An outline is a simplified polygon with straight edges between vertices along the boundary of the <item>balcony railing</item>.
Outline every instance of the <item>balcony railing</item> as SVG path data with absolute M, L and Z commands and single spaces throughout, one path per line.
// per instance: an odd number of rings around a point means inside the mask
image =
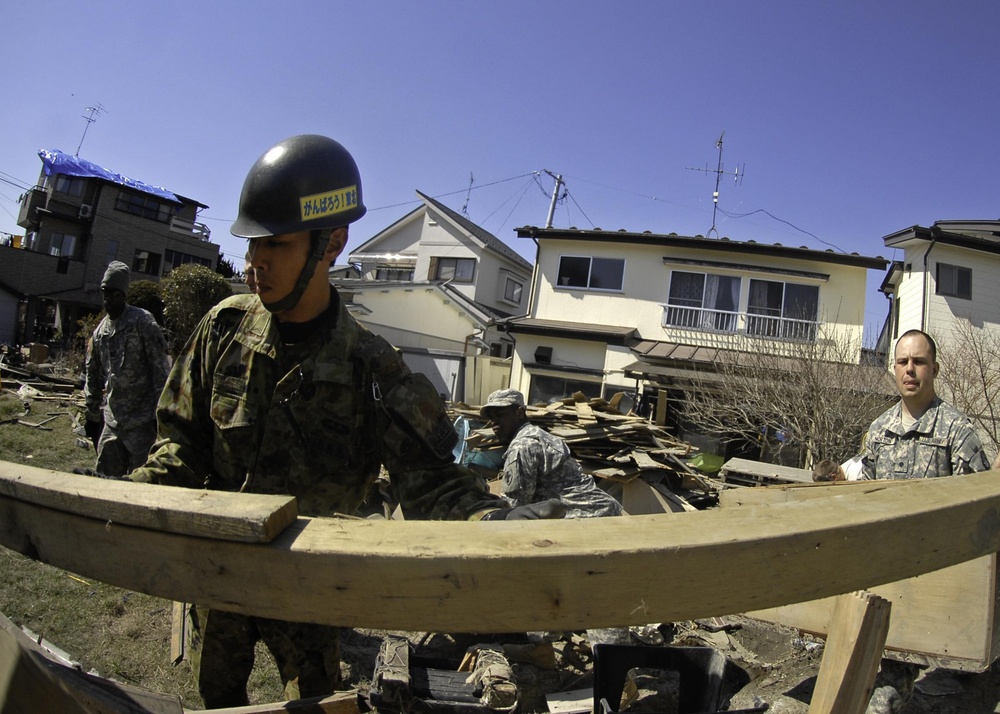
M 770 315 L 753 314 L 673 305 L 662 305 L 663 309 L 661 324 L 665 327 L 716 333 L 741 333 L 754 337 L 809 342 L 815 342 L 818 331 L 818 322 Z
M 672 305 L 664 305 L 663 319 L 662 323 L 664 327 L 673 327 L 703 331 L 732 333 L 737 332 L 739 313 L 701 308 L 687 307 Z
M 211 232 L 208 226 L 204 224 L 186 220 L 173 216 L 170 223 L 170 230 L 173 232 L 181 233 L 200 240 L 209 241 Z

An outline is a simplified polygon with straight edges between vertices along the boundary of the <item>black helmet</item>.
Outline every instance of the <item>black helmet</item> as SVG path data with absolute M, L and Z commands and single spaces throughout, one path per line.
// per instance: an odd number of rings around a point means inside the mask
M 233 235 L 250 239 L 309 230 L 338 228 L 358 220 L 366 213 L 358 167 L 350 153 L 338 141 L 319 135 L 298 135 L 280 142 L 266 152 L 254 163 L 245 180 L 240 199 L 238 216 L 230 231 Z

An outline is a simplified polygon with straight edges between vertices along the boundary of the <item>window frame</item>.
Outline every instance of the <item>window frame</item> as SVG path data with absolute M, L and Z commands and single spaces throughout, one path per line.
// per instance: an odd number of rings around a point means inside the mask
M 557 268 L 556 281 L 554 287 L 558 289 L 571 290 L 586 290 L 611 293 L 615 292 L 619 293 L 624 292 L 624 279 L 627 261 L 623 258 L 612 258 L 601 256 L 585 256 L 568 254 L 560 256 Z M 594 265 L 597 260 L 603 263 L 620 265 L 620 278 L 618 287 L 602 287 L 594 285 Z M 575 277 L 579 278 L 581 264 L 574 269 L 570 269 L 569 261 L 587 261 L 587 266 L 585 284 L 578 281 L 573 283 L 568 282 Z
M 436 257 L 433 270 L 433 280 L 438 280 L 449 281 L 455 283 L 470 284 L 475 282 L 476 268 L 476 259 L 471 257 Z M 452 277 L 442 277 L 442 267 L 446 265 L 451 265 L 453 273 Z M 463 277 L 459 275 L 459 266 L 467 266 L 472 267 L 468 277 Z
M 505 281 L 503 297 L 503 301 L 513 305 L 519 306 L 523 300 L 524 283 L 515 279 L 509 275 L 505 277 Z
M 146 275 L 159 276 L 160 271 L 162 264 L 162 258 L 161 254 L 140 248 L 136 248 L 133 259 L 131 269 L 133 273 L 140 273 Z M 145 256 L 140 255 L 145 253 Z
M 134 216 L 162 223 L 170 224 L 176 212 L 176 207 L 171 204 L 162 201 L 152 196 L 136 192 L 121 190 L 115 202 L 115 210 L 127 213 Z
M 935 294 L 945 297 L 952 297 L 965 300 L 972 300 L 972 268 L 947 263 L 937 262 L 935 272 Z M 952 273 L 945 282 L 942 277 L 943 271 Z M 963 276 L 967 288 L 967 292 L 963 292 Z M 946 281 L 949 291 L 944 290 Z

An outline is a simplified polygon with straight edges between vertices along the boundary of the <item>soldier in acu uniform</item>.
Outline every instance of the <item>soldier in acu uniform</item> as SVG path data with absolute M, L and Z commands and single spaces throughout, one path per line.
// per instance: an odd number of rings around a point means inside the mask
M 564 441 L 530 422 L 527 417 L 523 395 L 515 389 L 502 389 L 492 393 L 479 414 L 491 424 L 499 441 L 507 447 L 502 474 L 503 481 L 502 494 L 515 506 L 555 500 L 564 506 L 566 518 L 580 518 L 622 515 L 622 509 L 619 502 L 598 486 L 592 476 L 583 473 L 579 464 L 571 455 Z
M 300 513 L 316 517 L 353 513 L 362 502 L 384 463 L 395 495 L 407 518 L 465 519 L 549 516 L 540 509 L 513 509 L 487 493 L 480 478 L 454 463 L 452 450 L 457 438 L 441 399 L 425 376 L 411 373 L 393 347 L 355 322 L 328 281 L 328 268 L 348 243 L 348 225 L 365 215 L 360 178 L 354 159 L 337 141 L 321 136 L 303 134 L 276 144 L 255 162 L 245 181 L 232 234 L 249 239 L 248 270 L 254 277 L 253 294 L 228 297 L 205 316 L 176 360 L 158 406 L 159 438 L 146 465 L 132 474 L 134 480 L 186 487 L 296 496 Z M 255 642 L 262 639 L 275 658 L 289 699 L 333 693 L 340 679 L 338 633 L 335 627 L 283 621 L 193 607 L 192 663 L 205 706 L 215 708 L 247 705 L 246 683 L 253 667 Z
M 110 478 L 121 478 L 145 462 L 156 436 L 156 405 L 169 371 L 166 340 L 150 312 L 125 302 L 131 274 L 126 264 L 113 260 L 106 270 L 101 286 L 105 315 L 95 329 L 88 347 L 85 370 L 86 433 L 94 443 L 97 453 L 95 469 L 98 475 Z
M 936 394 L 934 380 L 939 371 L 934 340 L 924 332 L 912 330 L 899 337 L 894 351 L 894 371 L 896 386 L 902 400 L 873 421 L 868 432 L 862 454 L 864 479 L 898 479 L 938 477 L 987 470 L 989 466 L 982 444 L 967 416 L 941 400 Z
M 986 470 L 989 466 L 982 444 L 967 416 L 941 400 L 936 394 L 934 380 L 939 371 L 934 340 L 921 330 L 910 330 L 901 336 L 895 346 L 893 367 L 896 386 L 902 400 L 873 421 L 866 436 L 862 453 L 863 478 L 868 479 L 899 479 L 943 477 Z M 866 714 L 894 714 L 902 710 L 911 694 L 920 669 L 917 665 L 884 658 Z

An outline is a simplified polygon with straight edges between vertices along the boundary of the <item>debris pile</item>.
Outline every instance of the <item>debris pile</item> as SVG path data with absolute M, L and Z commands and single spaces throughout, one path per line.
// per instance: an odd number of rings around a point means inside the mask
M 671 510 L 698 510 L 717 505 L 716 485 L 689 465 L 685 460 L 696 455 L 697 448 L 670 435 L 667 430 L 633 414 L 622 414 L 617 408 L 620 394 L 608 401 L 602 398 L 588 398 L 580 392 L 545 406 L 529 405 L 525 408 L 529 421 L 564 440 L 584 471 L 605 482 L 604 487 L 619 499 L 624 488 L 639 478 L 668 498 L 676 496 L 681 499 L 680 508 Z M 480 407 L 454 402 L 450 408 L 453 416 L 464 417 L 473 425 L 466 439 L 466 448 L 483 452 L 501 449 L 491 429 L 485 427 L 479 414 Z

